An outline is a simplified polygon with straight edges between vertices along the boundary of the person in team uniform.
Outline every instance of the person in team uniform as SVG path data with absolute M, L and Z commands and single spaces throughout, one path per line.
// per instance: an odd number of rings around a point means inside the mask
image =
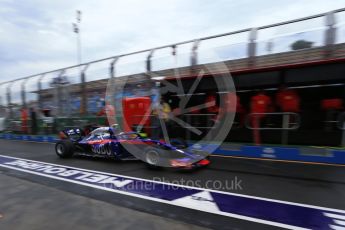
M 258 94 L 254 95 L 251 99 L 251 113 L 261 113 L 255 116 L 261 119 L 267 116 L 264 114 L 273 111 L 272 106 L 272 101 L 270 97 L 266 95 L 265 91 L 261 90 Z
M 300 111 L 300 98 L 296 90 L 294 89 L 289 89 L 285 86 L 281 86 L 278 91 L 276 95 L 276 104 L 279 108 L 281 112 L 286 113 L 299 113 Z M 289 116 L 289 124 L 296 122 L 296 117 L 294 116 Z
M 170 105 L 162 98 L 159 103 L 153 106 L 152 113 L 151 124 L 152 122 L 152 139 L 156 139 L 157 140 L 163 137 L 163 132 L 161 124 L 161 121 L 164 122 L 167 131 L 169 134 L 171 127 L 171 121 L 170 119 L 172 115 Z
M 22 108 L 21 111 L 21 129 L 22 133 L 27 134 L 28 132 L 28 112 L 26 108 Z
M 205 102 L 206 106 L 207 104 L 207 109 L 206 109 L 208 114 L 213 114 L 210 116 L 210 120 L 214 123 L 217 123 L 219 119 L 219 106 L 217 104 L 217 96 L 214 94 L 210 94 L 206 97 Z
M 224 107 L 220 108 L 220 114 L 222 115 L 226 113 L 231 113 L 235 115 L 234 120 L 234 125 L 236 125 L 238 127 L 243 127 L 243 126 L 245 122 L 246 111 L 241 102 L 241 100 L 239 96 L 236 93 L 230 92 L 223 95 L 224 103 L 225 101 Z
M 256 144 L 260 144 L 261 140 L 260 139 L 259 129 L 261 125 L 262 120 L 266 118 L 266 113 L 273 112 L 272 101 L 270 97 L 266 95 L 265 91 L 261 90 L 258 93 L 251 98 L 251 102 L 250 107 L 251 113 L 255 113 L 251 117 L 251 121 L 253 129 L 253 135 L 254 141 Z
M 292 89 L 288 89 L 287 87 L 283 86 L 281 86 L 276 95 L 276 103 L 280 109 L 281 112 L 292 112 L 299 113 L 300 111 L 300 98 L 296 90 Z

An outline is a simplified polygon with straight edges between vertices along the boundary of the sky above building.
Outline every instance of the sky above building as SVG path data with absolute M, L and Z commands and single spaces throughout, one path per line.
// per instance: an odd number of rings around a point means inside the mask
M 191 39 L 279 22 L 329 11 L 340 8 L 345 7 L 345 0 L 326 1 L 322 0 L 266 0 L 262 1 L 248 0 L 237 1 L 231 0 L 160 0 L 98 0 L 61 0 L 57 1 L 35 0 L 0 0 L 0 82 L 77 64 L 77 45 L 76 36 L 72 28 L 72 23 L 76 21 L 76 10 L 82 11 L 80 29 L 82 53 L 82 62 L 86 62 L 120 54 Z M 318 29 L 325 25 L 322 19 L 300 30 Z M 278 28 L 266 33 L 270 36 L 277 37 L 288 32 Z M 232 43 L 244 42 L 248 39 L 245 36 L 241 38 L 233 38 Z M 320 43 L 320 39 L 313 42 L 316 44 Z M 241 47 L 242 51 L 238 49 L 238 53 L 245 52 Z M 225 39 L 223 43 L 227 45 Z

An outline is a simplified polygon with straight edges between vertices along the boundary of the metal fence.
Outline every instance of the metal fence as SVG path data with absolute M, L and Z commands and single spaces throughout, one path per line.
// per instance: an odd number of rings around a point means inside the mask
M 96 85 L 96 80 L 105 79 L 112 79 L 116 77 L 138 73 L 145 73 L 150 76 L 154 72 L 166 69 L 179 69 L 183 67 L 194 68 L 199 65 L 220 61 L 237 60 L 244 60 L 246 68 L 258 68 L 257 59 L 262 56 L 293 51 L 299 49 L 321 49 L 322 55 L 319 59 L 337 58 L 336 46 L 345 42 L 345 7 L 334 11 L 293 20 L 254 28 L 250 28 L 176 43 L 119 55 L 63 68 L 36 74 L 0 83 L 0 117 L 5 117 L 14 128 L 23 115 L 22 109 L 33 108 L 39 115 L 44 108 L 49 108 L 52 114 L 43 115 L 38 118 L 43 120 L 53 116 L 60 119 L 73 116 L 79 117 L 96 116 L 103 106 L 103 100 L 104 82 Z M 94 89 L 90 89 L 92 80 Z M 131 62 L 135 58 L 140 61 Z

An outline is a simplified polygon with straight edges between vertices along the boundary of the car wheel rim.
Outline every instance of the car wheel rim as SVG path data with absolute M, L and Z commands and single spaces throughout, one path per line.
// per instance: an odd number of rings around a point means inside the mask
M 159 156 L 157 152 L 152 150 L 152 151 L 147 152 L 146 157 L 146 162 L 152 165 L 157 165 L 159 160 Z
M 60 155 L 62 155 L 64 151 L 64 147 L 60 144 L 58 144 L 56 150 L 57 148 L 57 153 Z

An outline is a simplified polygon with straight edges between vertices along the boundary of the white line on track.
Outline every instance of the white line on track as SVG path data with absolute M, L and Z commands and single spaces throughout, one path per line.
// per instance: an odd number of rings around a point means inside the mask
M 19 160 L 26 160 L 37 163 L 40 163 L 52 165 L 60 167 L 66 167 L 70 169 L 82 170 L 85 171 L 95 173 L 99 173 L 111 176 L 121 177 L 131 179 L 145 181 L 155 183 L 181 187 L 185 188 L 202 190 L 203 191 L 215 192 L 217 193 L 231 195 L 240 197 L 249 198 L 266 201 L 269 201 L 278 203 L 294 205 L 304 207 L 310 208 L 321 209 L 327 211 L 331 211 L 343 213 L 345 214 L 345 210 L 335 209 L 318 206 L 298 203 L 274 199 L 259 197 L 254 196 L 235 193 L 221 191 L 219 190 L 214 190 L 205 188 L 188 186 L 186 185 L 178 185 L 171 183 L 152 180 L 136 177 L 118 174 L 116 174 L 105 172 L 95 170 L 91 170 L 82 168 L 74 167 L 66 165 L 62 165 L 41 161 L 37 161 L 29 159 L 21 158 L 14 157 L 6 155 L 0 155 L 1 156 Z M 26 170 L 25 171 L 32 173 L 32 171 Z M 20 170 L 16 168 L 12 169 L 18 170 Z M 2 167 L 4 167 L 4 165 L 0 165 Z M 44 177 L 47 174 L 43 174 Z
M 195 210 L 234 218 L 268 225 L 275 226 L 283 228 L 300 230 L 304 230 L 307 228 L 303 228 L 271 221 L 250 217 L 232 213 L 228 213 L 220 211 L 212 210 L 208 210 L 207 207 L 202 206 L 194 207 L 190 207 L 188 204 L 174 203 L 174 201 L 169 201 L 161 199 L 123 191 L 119 190 L 115 190 L 104 187 L 82 182 L 69 179 L 32 171 L 1 164 L 0 167 L 3 167 L 32 174 L 50 178 L 73 183 L 102 190 L 144 199 L 166 204 Z M 168 185 L 200 190 L 201 191 L 209 191 L 236 196 L 252 198 L 256 199 L 273 201 L 283 203 L 288 203 L 297 205 L 305 207 L 316 207 L 318 206 L 312 206 L 295 203 L 286 202 L 282 201 L 256 197 L 231 193 L 193 187 L 162 182 L 157 182 L 153 180 L 149 180 L 145 179 L 127 176 L 97 171 L 68 166 L 49 163 L 20 158 L 3 155 L 0 155 L 1 156 L 10 158 L 18 160 L 25 160 L 37 163 L 40 163 L 62 167 L 67 167 L 70 169 L 82 170 L 88 172 L 99 173 L 112 176 L 116 176 L 131 179 L 146 181 L 154 183 L 164 184 Z M 330 211 L 345 212 L 345 211 L 320 207 L 320 208 L 326 211 Z

